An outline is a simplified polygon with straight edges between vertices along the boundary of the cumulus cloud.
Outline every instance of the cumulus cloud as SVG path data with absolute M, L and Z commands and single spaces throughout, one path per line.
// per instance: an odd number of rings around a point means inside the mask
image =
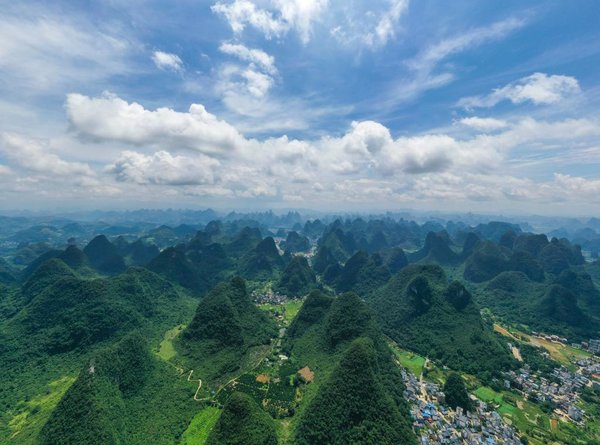
M 459 144 L 452 138 L 445 135 L 426 135 L 426 136 L 406 138 L 399 138 L 393 145 L 386 147 L 382 161 L 378 164 L 383 173 L 392 174 L 398 169 L 407 173 L 416 174 L 431 172 L 438 172 L 446 170 L 453 164 L 454 158 L 458 156 Z
M 239 115 L 249 116 L 254 118 L 269 112 L 270 110 L 268 94 L 275 83 L 275 78 L 277 74 L 274 57 L 259 49 L 253 49 L 241 44 L 222 43 L 219 48 L 221 52 L 232 56 L 248 64 L 223 63 L 217 71 L 217 80 L 215 88 L 217 92 L 222 98 L 224 105 L 231 111 Z
M 236 0 L 228 3 L 220 1 L 211 7 L 212 11 L 225 17 L 234 32 L 240 34 L 248 25 L 261 32 L 268 38 L 280 38 L 292 30 L 297 32 L 302 42 L 306 44 L 310 40 L 313 22 L 317 20 L 327 7 L 329 0 L 273 0 L 269 2 L 267 7 L 258 7 L 255 1 L 245 0 Z
M 27 171 L 53 176 L 63 177 L 94 176 L 94 173 L 88 165 L 83 163 L 65 161 L 55 154 L 50 152 L 49 147 L 41 141 L 22 136 L 17 134 L 5 133 L 0 133 L 0 150 L 4 155 L 8 159 L 16 166 Z
M 138 104 L 130 104 L 112 95 L 94 99 L 77 95 L 67 108 L 77 113 L 79 100 L 92 118 L 71 119 L 74 128 L 84 136 L 107 142 L 114 141 L 140 148 L 120 153 L 104 170 L 122 184 L 169 188 L 171 193 L 194 196 L 230 197 L 236 199 L 295 200 L 301 198 L 308 202 L 338 202 L 342 195 L 345 202 L 412 202 L 417 199 L 442 200 L 540 202 L 577 196 L 591 200 L 598 187 L 597 181 L 557 174 L 552 181 L 535 182 L 515 173 L 510 161 L 521 157 L 536 159 L 560 149 L 575 152 L 596 150 L 600 129 L 597 121 L 589 119 L 566 119 L 558 121 L 544 121 L 531 118 L 514 118 L 509 121 L 478 117 L 463 118 L 453 133 L 431 132 L 415 135 L 394 137 L 387 127 L 375 121 L 358 121 L 351 124 L 345 133 L 338 136 L 325 135 L 315 139 L 296 139 L 285 136 L 259 139 L 245 137 L 228 124 L 211 115 L 197 123 L 193 112 L 179 113 L 169 109 L 147 110 Z M 147 145 L 157 149 L 146 153 Z
M 343 141 L 346 151 L 351 152 L 362 153 L 366 155 L 379 153 L 383 148 L 393 142 L 389 129 L 377 122 L 371 121 L 364 121 L 360 122 L 354 121 L 351 125 L 350 131 L 343 137 Z
M 561 75 L 550 75 L 538 72 L 526 77 L 520 79 L 503 87 L 493 90 L 489 95 L 467 97 L 460 100 L 457 105 L 466 108 L 487 108 L 492 107 L 503 101 L 509 101 L 515 104 L 520 104 L 526 102 L 530 102 L 536 105 L 545 104 L 552 104 L 577 94 L 581 91 L 578 81 L 574 77 Z
M 220 154 L 233 150 L 240 145 L 243 139 L 234 127 L 216 117 L 199 104 L 192 104 L 187 112 L 178 112 L 168 108 L 159 108 L 153 111 L 146 109 L 138 103 L 129 103 L 118 97 L 108 94 L 95 98 L 77 94 L 68 94 L 66 104 L 67 116 L 72 127 L 81 136 L 100 141 L 115 141 L 140 146 L 167 146 L 174 149 L 189 149 L 208 154 Z
M 215 179 L 214 169 L 220 165 L 219 160 L 201 155 L 193 157 L 173 155 L 166 151 L 160 151 L 151 155 L 125 150 L 113 164 L 107 167 L 107 172 L 114 174 L 117 180 L 124 182 L 133 182 L 139 184 L 193 185 L 214 183 Z
M 240 60 L 252 63 L 259 67 L 269 74 L 273 75 L 277 73 L 277 70 L 275 66 L 275 61 L 274 57 L 259 49 L 255 49 L 249 48 L 241 44 L 234 44 L 225 42 L 220 45 L 219 50 L 224 53 L 239 58 Z
M 178 55 L 161 51 L 154 51 L 152 55 L 152 59 L 156 66 L 160 69 L 165 70 L 169 70 L 173 71 L 178 72 L 183 70 L 183 63 Z
M 600 199 L 600 179 L 589 179 L 558 173 L 554 173 L 554 181 L 561 190 L 569 196 L 575 195 L 581 197 L 593 198 L 597 203 Z
M 462 125 L 481 131 L 491 131 L 498 130 L 504 128 L 508 126 L 507 122 L 503 120 L 492 118 L 471 117 L 467 117 L 459 120 L 458 122 Z

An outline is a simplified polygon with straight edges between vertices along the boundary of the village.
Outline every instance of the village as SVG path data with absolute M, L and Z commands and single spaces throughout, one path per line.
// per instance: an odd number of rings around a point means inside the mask
M 575 363 L 578 368 L 573 372 L 563 366 L 554 369 L 551 375 L 546 377 L 532 371 L 528 363 L 516 371 L 509 371 L 505 373 L 506 379 L 504 383 L 506 389 L 512 389 L 520 393 L 528 399 L 537 402 L 547 402 L 556 414 L 565 420 L 569 420 L 579 424 L 583 422 L 585 413 L 578 406 L 579 394 L 584 387 L 592 387 L 595 391 L 600 392 L 600 384 L 597 380 L 592 378 L 600 374 L 600 363 L 596 357 L 578 359 Z
M 455 410 L 443 406 L 445 396 L 438 384 L 426 382 L 405 369 L 401 371 L 406 388 L 404 395 L 410 405 L 414 428 L 420 438 L 420 445 L 456 445 L 460 444 L 477 445 L 493 445 L 497 444 L 516 445 L 522 444 L 514 428 L 504 422 L 501 416 L 484 402 L 477 400 L 477 408 L 471 412 L 464 412 L 460 406 Z
M 497 405 L 483 401 L 473 395 L 470 396 L 475 407 L 471 412 L 466 412 L 460 407 L 454 410 L 445 406 L 445 396 L 440 385 L 423 379 L 423 375 L 417 376 L 407 368 L 402 368 L 402 375 L 406 388 L 403 394 L 410 405 L 413 427 L 420 439 L 420 445 L 456 444 L 469 445 L 492 445 L 497 444 L 516 445 L 525 443 L 509 420 L 504 419 L 496 409 Z M 563 421 L 583 426 L 587 419 L 585 411 L 581 409 L 580 394 L 586 387 L 600 393 L 600 359 L 596 354 L 588 357 L 580 356 L 572 357 L 568 367 L 563 364 L 546 373 L 532 370 L 529 364 L 525 363 L 517 370 L 512 370 L 504 373 L 503 390 L 513 392 L 524 399 L 543 407 Z M 596 346 L 594 339 L 578 347 L 589 351 Z M 553 343 L 566 344 L 566 340 L 559 337 L 548 336 Z M 522 361 L 517 345 L 509 344 L 509 349 L 517 352 L 516 356 Z M 541 355 L 551 358 L 545 350 Z

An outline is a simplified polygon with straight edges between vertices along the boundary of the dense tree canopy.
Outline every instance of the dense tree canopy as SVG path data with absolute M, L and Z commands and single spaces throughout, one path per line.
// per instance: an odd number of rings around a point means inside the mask
M 277 445 L 278 441 L 274 421 L 266 412 L 262 410 L 250 396 L 244 393 L 238 392 L 234 392 L 231 396 L 225 406 L 218 421 L 206 441 L 206 445 Z
M 469 412 L 472 408 L 472 403 L 467 392 L 464 381 L 460 375 L 456 373 L 450 373 L 445 384 L 444 383 L 443 391 L 445 395 L 445 401 L 447 405 L 454 409 L 460 407 Z

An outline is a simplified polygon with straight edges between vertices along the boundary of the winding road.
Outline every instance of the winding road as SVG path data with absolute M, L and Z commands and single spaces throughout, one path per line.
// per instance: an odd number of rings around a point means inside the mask
M 187 381 L 198 382 L 198 387 L 193 397 L 194 401 L 202 401 L 210 399 L 208 398 L 198 398 L 198 394 L 201 389 L 202 385 L 202 379 L 193 379 L 191 378 L 194 371 L 192 368 L 189 373 L 187 379 Z

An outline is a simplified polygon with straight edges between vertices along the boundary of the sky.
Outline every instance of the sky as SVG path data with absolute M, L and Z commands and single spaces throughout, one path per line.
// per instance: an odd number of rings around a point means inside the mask
M 594 0 L 566 1 L 300 0 L 105 0 L 0 2 L 0 209 L 118 209 L 152 207 L 275 209 L 301 208 L 338 211 L 369 211 L 406 209 L 500 213 L 597 216 L 600 210 L 600 2 Z

